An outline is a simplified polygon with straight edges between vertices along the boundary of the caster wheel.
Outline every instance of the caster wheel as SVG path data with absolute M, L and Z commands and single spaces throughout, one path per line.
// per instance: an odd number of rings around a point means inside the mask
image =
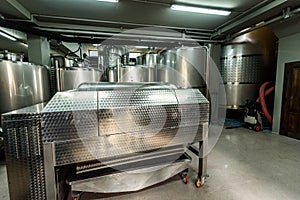
M 189 180 L 188 175 L 186 173 L 183 178 L 183 182 L 186 184 L 188 184 Z
M 257 132 L 259 132 L 261 130 L 261 126 L 254 126 L 254 130 Z
M 79 193 L 75 194 L 72 195 L 73 200 L 80 200 L 80 198 L 81 194 Z
M 200 188 L 202 186 L 201 179 L 199 178 L 197 178 L 195 182 L 195 186 L 198 188 Z

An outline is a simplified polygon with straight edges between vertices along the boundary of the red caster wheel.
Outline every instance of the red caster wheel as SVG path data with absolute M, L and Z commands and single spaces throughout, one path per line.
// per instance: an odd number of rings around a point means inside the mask
M 189 180 L 188 175 L 186 173 L 183 177 L 183 182 L 186 184 L 188 184 Z
M 261 131 L 261 126 L 256 126 L 255 125 L 254 130 L 257 132 Z

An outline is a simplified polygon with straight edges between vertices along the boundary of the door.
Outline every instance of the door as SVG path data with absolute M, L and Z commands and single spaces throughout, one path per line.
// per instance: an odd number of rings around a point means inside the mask
M 300 139 L 300 62 L 295 62 L 291 63 L 287 63 L 285 66 L 284 83 L 282 101 L 282 108 L 281 119 L 280 134 L 288 136 L 293 138 Z

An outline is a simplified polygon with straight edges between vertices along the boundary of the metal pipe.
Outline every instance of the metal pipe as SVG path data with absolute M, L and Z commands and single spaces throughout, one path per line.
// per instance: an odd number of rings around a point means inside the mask
M 255 5 L 251 8 L 239 15 L 230 20 L 227 21 L 213 30 L 216 32 L 221 28 L 231 23 L 236 20 L 237 20 L 246 15 L 252 11 L 255 10 L 261 6 L 262 6 L 267 3 L 271 1 L 269 0 L 265 0 Z
M 204 32 L 212 32 L 212 30 L 204 29 L 193 28 L 185 27 L 166 26 L 161 25 L 149 24 L 145 24 L 126 22 L 101 20 L 91 19 L 86 19 L 69 17 L 57 16 L 46 15 L 36 14 L 32 14 L 33 17 L 41 17 L 53 19 L 68 20 L 78 21 L 85 22 L 103 23 L 107 24 L 126 25 L 140 27 L 153 27 L 170 29 L 185 30 L 190 30 Z
M 76 33 L 94 35 L 92 36 L 98 35 L 110 37 L 113 36 L 117 37 L 111 39 L 126 38 L 142 39 L 161 40 L 170 40 L 189 41 L 195 41 L 194 39 L 178 37 L 172 37 L 158 36 L 148 35 L 150 36 L 145 35 L 141 35 L 132 33 L 130 34 L 123 33 L 115 34 L 117 33 L 97 32 L 83 31 L 77 30 L 73 31 L 75 30 L 58 29 L 46 28 L 37 28 L 41 30 L 52 31 L 54 30 L 58 32 L 73 34 Z M 222 40 L 217 40 L 203 39 L 203 37 L 201 38 L 201 36 L 190 36 L 188 37 L 200 39 L 196 41 L 206 41 L 219 42 Z M 101 37 L 101 39 L 105 39 L 105 37 Z
M 186 33 L 189 34 L 201 35 L 206 36 L 211 36 L 211 33 L 205 33 L 201 32 L 191 31 L 187 30 Z
M 148 42 L 151 42 L 159 40 L 166 41 L 171 41 L 190 42 L 198 42 L 217 43 L 221 43 L 225 40 L 214 40 L 199 36 L 189 36 L 190 38 L 169 37 L 161 36 L 148 36 L 142 35 L 128 34 L 120 33 L 119 35 L 114 33 L 107 33 L 97 32 L 83 31 L 75 30 L 77 31 L 71 30 L 61 29 L 43 28 L 39 28 L 37 29 L 48 31 L 52 31 L 54 30 L 63 33 L 75 34 L 73 33 L 86 34 L 93 35 L 94 39 L 99 39 L 104 40 L 111 36 L 115 36 L 115 38 L 111 38 L 110 40 L 117 40 L 122 38 L 126 39 L 127 38 L 132 38 L 137 41 L 141 42 L 141 40 L 139 39 L 148 39 Z M 106 35 L 108 37 L 95 37 L 95 36 L 99 35 L 104 36 Z M 145 40 L 143 41 L 146 42 Z
M 212 37 L 216 37 L 233 29 L 237 27 L 250 20 L 252 20 L 256 17 L 271 10 L 272 9 L 281 5 L 287 2 L 289 0 L 275 0 L 265 6 L 258 9 L 244 17 L 234 22 L 233 22 L 226 26 L 218 30 L 214 33 L 213 33 Z
M 111 45 L 138 45 L 145 46 L 149 45 L 160 47 L 168 47 L 172 48 L 176 46 L 182 45 L 182 43 L 189 45 L 196 45 L 197 42 L 202 42 L 219 43 L 223 41 L 218 40 L 212 40 L 198 39 L 198 40 L 174 38 L 162 37 L 157 38 L 153 40 L 154 37 L 148 37 L 147 41 L 147 36 L 142 39 L 136 39 L 136 36 L 129 37 L 117 38 L 111 39 Z M 53 39 L 59 42 L 63 41 L 67 42 L 80 43 L 96 43 L 101 44 L 105 39 L 78 37 L 72 37 L 45 30 L 38 29 L 36 28 L 15 23 L 0 19 L 0 26 L 17 30 L 28 33 L 45 37 L 49 39 Z M 176 39 L 177 44 L 173 43 Z M 160 38 L 161 41 L 156 40 Z
M 283 20 L 286 18 L 282 15 L 281 15 L 279 16 L 278 16 L 272 19 L 260 24 L 250 28 L 244 31 L 239 32 L 234 34 L 229 37 L 230 38 L 226 40 L 229 41 L 237 37 L 253 31 L 266 26 L 281 20 Z M 289 17 L 292 17 L 300 12 L 300 7 L 295 9 L 291 11 L 290 11 L 292 15 Z
M 138 82 L 140 83 L 133 82 L 119 83 L 103 82 L 99 82 L 97 83 L 83 83 L 78 86 L 77 90 L 80 91 L 100 91 L 119 90 L 128 89 L 137 90 L 135 89 L 142 90 L 149 90 L 162 89 L 166 89 L 173 90 L 178 88 L 175 85 L 167 83 L 147 82 Z

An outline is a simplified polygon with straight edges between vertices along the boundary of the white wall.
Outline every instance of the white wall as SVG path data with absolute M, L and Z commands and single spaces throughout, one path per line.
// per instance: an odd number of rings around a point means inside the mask
M 299 33 L 288 36 L 280 38 L 279 41 L 278 53 L 277 68 L 275 87 L 275 100 L 274 105 L 273 124 L 272 131 L 279 134 L 280 126 L 281 113 L 282 93 L 284 80 L 284 69 L 285 63 L 300 61 L 300 33 Z

